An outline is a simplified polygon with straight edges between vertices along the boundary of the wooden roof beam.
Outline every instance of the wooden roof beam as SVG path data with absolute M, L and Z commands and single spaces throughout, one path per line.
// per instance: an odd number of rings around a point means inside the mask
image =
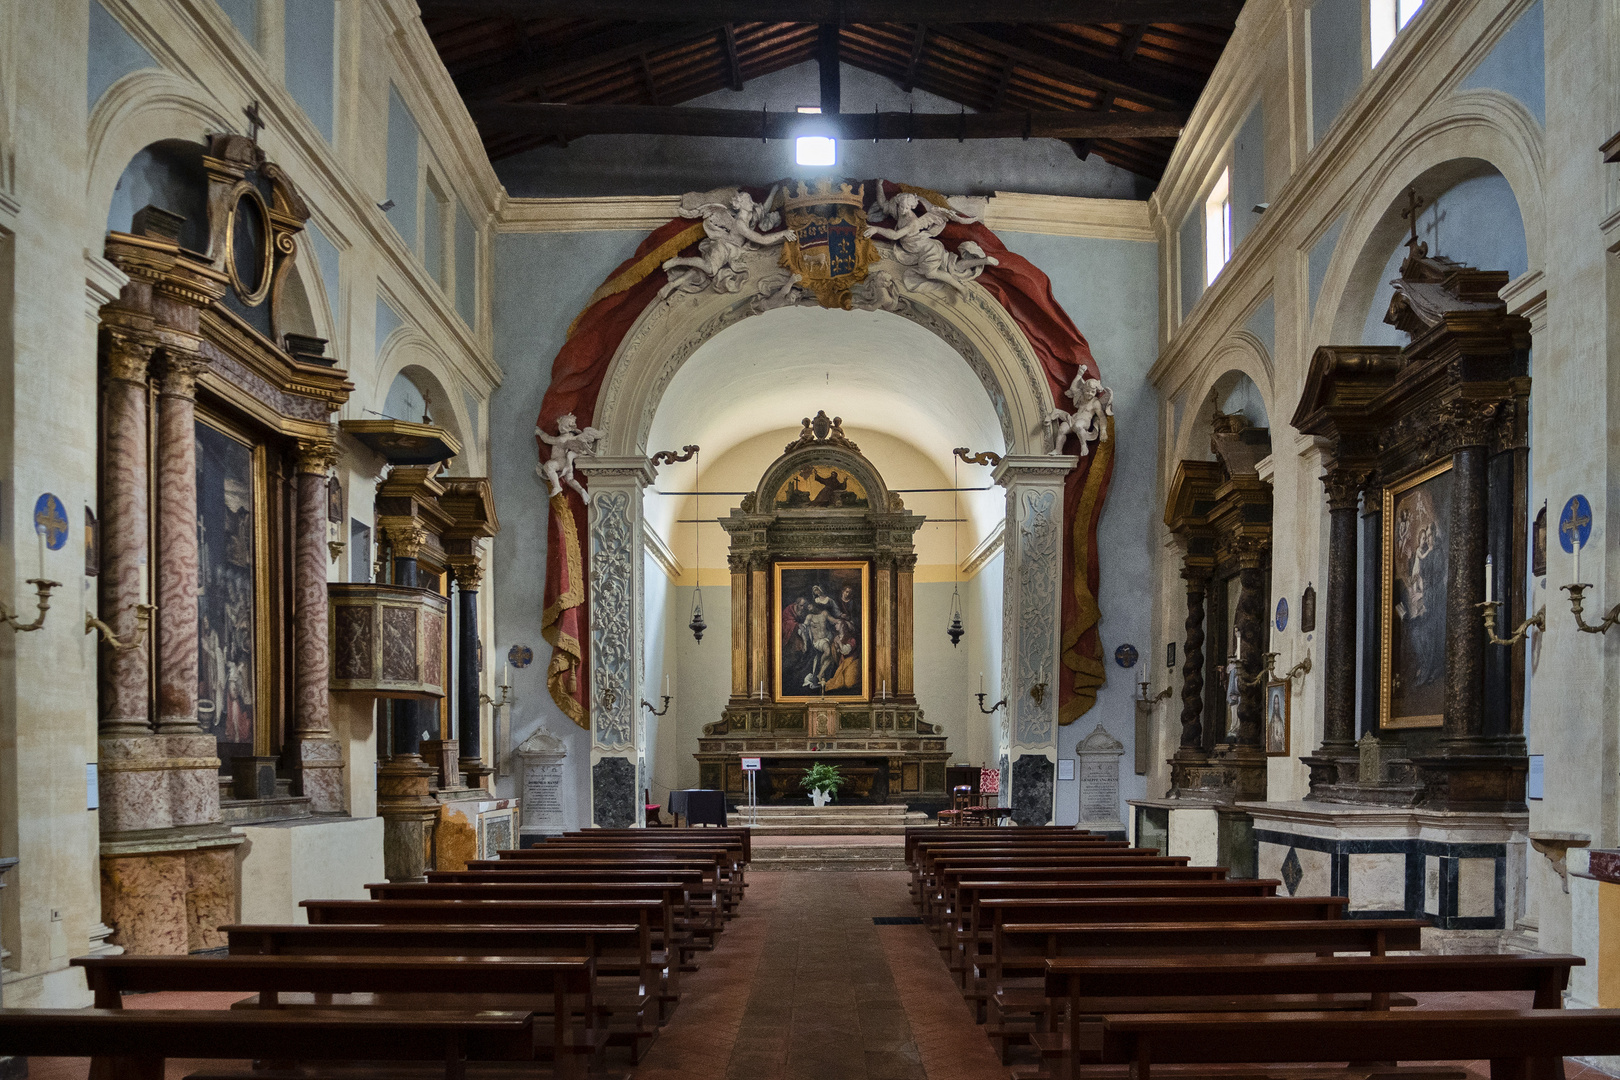
M 1081 67 L 965 27 L 954 26 L 942 32 L 942 36 L 958 41 L 967 46 L 1013 60 L 1064 80 L 1098 88 L 1158 109 L 1189 109 L 1196 98 L 1196 89 L 1190 98 L 1182 95 L 1182 87 L 1166 86 L 1148 73 L 1123 62 L 1088 56 Z
M 619 27 L 547 49 L 512 57 L 458 75 L 456 81 L 463 98 L 469 102 L 532 88 L 542 88 L 616 64 L 636 61 L 639 57 L 709 38 L 723 27 L 718 23 L 697 23 L 664 28 L 662 33 L 648 33 L 652 28 L 644 26 Z
M 728 22 L 723 28 L 723 42 L 728 68 L 730 90 L 739 92 L 743 89 L 744 83 L 742 74 L 734 25 Z
M 914 36 L 908 63 L 901 81 L 902 89 L 909 94 L 915 89 L 918 69 L 925 48 L 928 30 L 926 23 L 918 23 L 915 28 Z
M 423 16 L 512 16 L 535 19 L 561 18 L 622 19 L 648 23 L 708 20 L 720 22 L 907 23 L 1057 23 L 1100 24 L 1188 23 L 1231 27 L 1242 8 L 1242 0 L 1001 0 L 990 6 L 979 0 L 719 0 L 685 0 L 677 5 L 664 0 L 417 0 Z
M 543 103 L 484 103 L 471 106 L 473 117 L 487 135 L 575 138 L 595 134 L 671 135 L 785 140 L 806 134 L 827 134 L 847 140 L 1051 138 L 1066 139 L 1120 139 L 1176 137 L 1182 132 L 1186 114 L 1161 112 L 1019 111 L 972 113 L 867 113 L 812 116 L 789 112 L 764 113 L 745 110 L 658 107 L 634 105 L 570 105 Z
M 817 61 L 818 59 L 820 91 L 820 108 L 822 114 L 831 116 L 841 113 L 841 81 L 839 35 L 838 23 L 823 23 L 819 29 Z

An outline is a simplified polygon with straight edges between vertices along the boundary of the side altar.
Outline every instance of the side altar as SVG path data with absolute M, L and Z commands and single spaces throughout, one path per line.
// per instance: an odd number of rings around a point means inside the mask
M 841 803 L 906 803 L 920 811 L 945 807 L 946 738 L 927 722 L 915 696 L 913 673 L 914 536 L 926 518 L 909 511 L 841 428 L 840 420 L 819 412 L 761 477 L 758 487 L 720 522 L 730 536 L 732 659 L 731 695 L 719 721 L 706 725 L 697 750 L 701 784 L 739 798 L 744 792 L 743 756 L 763 758 L 756 794 L 762 804 L 807 800 L 797 781 L 815 760 L 838 765 L 847 779 Z

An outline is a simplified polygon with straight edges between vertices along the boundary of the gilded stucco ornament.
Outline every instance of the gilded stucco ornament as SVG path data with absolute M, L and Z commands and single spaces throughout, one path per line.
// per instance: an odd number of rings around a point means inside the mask
M 591 426 L 580 429 L 574 414 L 568 413 L 558 419 L 558 435 L 552 435 L 537 426 L 535 435 L 551 448 L 551 456 L 537 467 L 537 473 L 547 480 L 552 498 L 562 493 L 563 485 L 566 484 L 588 500 L 588 496 L 584 488 L 575 478 L 575 466 L 579 457 L 594 457 L 606 433 Z

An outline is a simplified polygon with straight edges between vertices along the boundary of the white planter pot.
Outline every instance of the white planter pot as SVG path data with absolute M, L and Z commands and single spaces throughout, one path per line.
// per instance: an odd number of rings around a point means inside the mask
M 812 791 L 810 796 L 812 800 L 812 804 L 817 807 L 825 806 L 831 798 L 830 794 L 826 790 L 818 789 Z

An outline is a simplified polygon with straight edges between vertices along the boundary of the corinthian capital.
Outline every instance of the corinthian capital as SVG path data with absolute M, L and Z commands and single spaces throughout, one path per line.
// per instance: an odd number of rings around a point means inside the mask
M 166 396 L 194 398 L 197 377 L 207 365 L 207 361 L 197 353 L 165 348 L 162 357 L 162 367 L 160 379 L 160 392 Z
M 456 583 L 463 591 L 474 591 L 479 590 L 484 573 L 484 568 L 478 559 L 474 558 L 470 560 L 452 560 L 450 567 Z
M 1346 467 L 1332 467 L 1321 476 L 1330 510 L 1357 509 L 1360 494 L 1369 474 L 1369 470 Z
M 326 475 L 337 461 L 337 453 L 333 442 L 325 439 L 300 439 L 297 444 L 297 471 L 301 473 Z
M 154 345 L 147 339 L 119 328 L 107 327 L 106 332 L 106 364 L 109 378 L 144 385 L 148 378 Z
M 417 559 L 428 538 L 426 531 L 419 527 L 409 526 L 391 526 L 384 531 L 393 549 L 393 553 L 396 558 Z

